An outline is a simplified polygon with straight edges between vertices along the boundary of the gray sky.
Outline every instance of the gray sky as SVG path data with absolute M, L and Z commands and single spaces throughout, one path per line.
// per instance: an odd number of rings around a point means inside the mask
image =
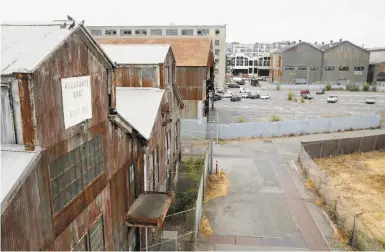
M 385 0 L 273 0 L 243 0 L 237 1 L 203 0 L 184 1 L 180 0 L 124 0 L 93 1 L 85 0 L 22 0 L 6 0 L 1 2 L 0 15 L 1 22 L 12 21 L 34 21 L 62 19 L 68 14 L 78 20 L 86 20 L 86 25 L 164 25 L 172 22 L 178 25 L 191 24 L 227 24 L 227 40 L 246 43 L 261 42 L 269 42 L 287 40 L 302 40 L 310 42 L 328 42 L 332 40 L 336 41 L 341 38 L 366 47 L 385 47 Z

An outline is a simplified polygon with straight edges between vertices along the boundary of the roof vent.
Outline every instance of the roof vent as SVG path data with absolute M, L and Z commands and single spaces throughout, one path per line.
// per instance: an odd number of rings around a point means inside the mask
M 324 45 L 324 42 L 322 42 L 322 45 Z
M 341 39 L 340 37 L 339 42 L 342 42 L 342 38 Z
M 296 44 L 296 41 L 293 41 L 293 44 Z
M 303 40 L 299 40 L 299 43 L 303 42 L 301 41 Z

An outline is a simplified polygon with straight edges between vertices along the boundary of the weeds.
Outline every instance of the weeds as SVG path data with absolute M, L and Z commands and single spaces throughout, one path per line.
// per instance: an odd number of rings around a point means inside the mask
M 331 84 L 327 84 L 325 87 L 326 92 L 327 91 L 330 91 L 332 89 Z
M 369 91 L 369 84 L 365 83 L 367 84 L 364 84 L 363 89 L 363 91 Z
M 282 119 L 280 117 L 276 115 L 273 115 L 269 117 L 269 121 L 276 122 L 274 121 L 279 121 Z
M 294 98 L 294 94 L 291 92 L 289 92 L 288 95 L 288 100 L 292 101 Z

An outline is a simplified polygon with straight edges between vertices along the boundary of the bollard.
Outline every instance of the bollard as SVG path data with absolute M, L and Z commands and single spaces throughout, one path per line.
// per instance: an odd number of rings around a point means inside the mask
M 218 160 L 216 160 L 216 175 L 219 176 L 220 174 L 218 163 Z

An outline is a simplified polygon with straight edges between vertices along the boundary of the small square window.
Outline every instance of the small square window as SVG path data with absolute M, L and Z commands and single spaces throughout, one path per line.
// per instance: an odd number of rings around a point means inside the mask
M 192 29 L 182 29 L 181 31 L 181 35 L 185 35 L 186 36 L 190 35 L 194 35 L 194 30 Z
M 132 34 L 132 30 L 128 29 L 124 29 L 120 30 L 120 35 L 123 36 L 131 36 Z
M 115 30 L 105 30 L 105 35 L 110 35 L 114 36 L 117 35 L 117 31 Z
M 219 49 L 215 49 L 215 55 L 219 55 L 220 51 Z
M 218 35 L 216 36 L 220 35 L 220 30 L 218 29 L 215 30 L 215 35 Z
M 220 41 L 219 40 L 215 40 L 215 45 L 218 46 L 220 45 Z
M 170 36 L 174 36 L 178 35 L 178 29 L 166 29 L 166 35 Z

